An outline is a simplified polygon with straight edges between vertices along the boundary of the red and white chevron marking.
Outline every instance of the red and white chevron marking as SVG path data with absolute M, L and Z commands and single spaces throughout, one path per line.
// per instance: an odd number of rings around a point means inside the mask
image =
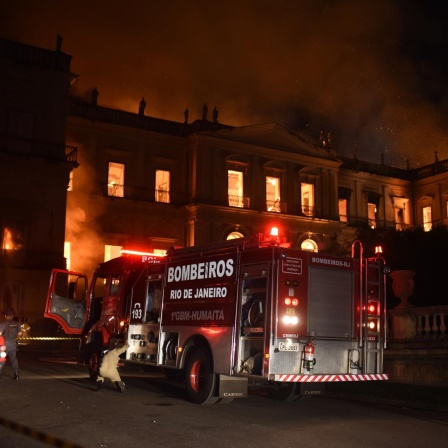
M 282 374 L 276 375 L 274 381 L 283 382 L 354 382 L 367 381 L 388 380 L 388 374 L 337 374 L 315 375 L 311 374 L 293 375 Z

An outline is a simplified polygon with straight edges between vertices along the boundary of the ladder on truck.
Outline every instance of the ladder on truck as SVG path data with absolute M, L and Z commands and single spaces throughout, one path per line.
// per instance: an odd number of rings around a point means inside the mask
M 384 258 L 377 256 L 370 258 L 364 258 L 362 246 L 360 242 L 359 258 L 360 266 L 360 290 L 359 341 L 362 352 L 362 374 L 383 373 L 383 358 L 386 341 L 386 304 L 385 275 L 384 271 L 385 265 Z

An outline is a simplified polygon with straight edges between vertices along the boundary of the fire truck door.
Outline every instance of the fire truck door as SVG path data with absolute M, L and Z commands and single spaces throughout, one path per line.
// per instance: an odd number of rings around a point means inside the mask
M 83 274 L 65 270 L 53 269 L 50 278 L 50 282 L 44 314 L 44 317 L 55 320 L 63 329 L 66 334 L 81 334 L 86 318 L 86 294 L 88 286 L 87 277 Z
M 147 275 L 141 275 L 133 285 L 131 293 L 130 316 L 130 324 L 140 324 L 147 322 L 157 323 L 160 315 L 162 288 L 161 275 Z
M 237 343 L 236 372 L 251 375 L 262 375 L 263 371 L 263 356 L 265 344 L 267 306 L 268 270 L 268 265 L 257 265 L 248 267 L 242 266 L 241 271 L 241 279 L 238 294 L 238 321 L 237 332 L 238 336 Z

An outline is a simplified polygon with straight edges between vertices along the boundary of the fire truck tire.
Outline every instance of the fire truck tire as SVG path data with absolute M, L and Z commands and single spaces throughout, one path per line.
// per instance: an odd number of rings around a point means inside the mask
M 188 358 L 185 369 L 186 377 L 185 382 L 188 396 L 191 401 L 197 404 L 212 404 L 217 402 L 219 398 L 216 394 L 216 376 L 213 371 L 211 357 L 205 349 L 201 348 L 194 348 Z
M 87 345 L 88 358 L 88 362 L 89 376 L 92 381 L 96 382 L 99 373 L 99 369 L 101 362 L 102 354 L 101 345 L 99 341 L 93 341 Z
M 300 399 L 300 394 L 298 385 L 295 383 L 276 383 L 273 385 L 269 386 L 268 391 L 271 398 L 276 400 L 283 401 L 295 401 Z

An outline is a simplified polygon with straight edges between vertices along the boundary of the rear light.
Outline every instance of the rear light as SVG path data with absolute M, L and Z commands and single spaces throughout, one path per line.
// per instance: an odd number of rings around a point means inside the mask
M 376 333 L 380 331 L 380 326 L 381 306 L 379 300 L 369 300 L 367 304 L 367 328 L 369 332 Z
M 299 305 L 299 299 L 290 297 L 286 297 L 284 300 L 284 304 L 287 306 L 291 306 L 291 305 L 295 307 Z
M 280 312 L 282 311 L 285 313 L 282 319 L 283 324 L 288 325 L 297 325 L 299 321 L 298 317 L 296 314 L 296 308 L 299 304 L 299 299 L 295 297 L 291 297 L 294 292 L 295 291 L 291 288 L 289 292 L 290 296 L 288 296 L 283 299 L 283 303 L 287 308 L 283 310 L 279 310 Z
M 380 303 L 379 301 L 371 300 L 369 300 L 368 303 L 368 313 L 369 315 L 380 316 L 381 312 Z
M 282 320 L 284 324 L 289 325 L 294 325 L 298 324 L 298 317 L 295 315 L 285 315 Z

